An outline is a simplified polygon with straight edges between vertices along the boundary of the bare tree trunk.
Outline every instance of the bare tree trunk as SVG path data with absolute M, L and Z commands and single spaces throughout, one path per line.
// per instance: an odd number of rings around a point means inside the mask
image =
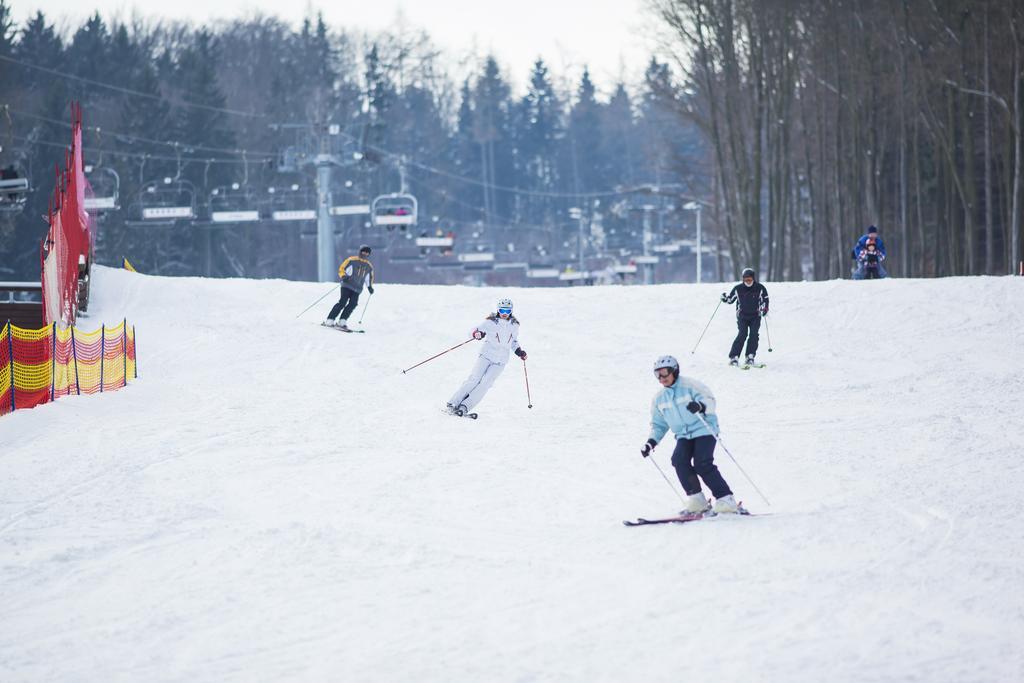
M 1011 226 L 1010 273 L 1017 273 L 1021 257 L 1020 246 L 1020 214 L 1019 203 L 1021 180 L 1021 157 L 1024 152 L 1022 145 L 1021 127 L 1022 123 L 1021 82 L 1022 77 L 1021 68 L 1020 42 L 1019 29 L 1015 17 L 1011 17 L 1010 24 L 1014 47 L 1014 53 L 1012 75 L 1014 80 L 1013 91 L 1013 103 L 1011 129 L 1015 143 L 1013 183 L 1011 207 Z
M 993 274 L 995 254 L 995 240 L 993 223 L 992 190 L 992 184 L 991 169 L 992 165 L 990 96 L 985 96 L 984 101 L 984 167 L 985 205 L 985 260 L 984 273 Z M 989 21 L 989 4 L 985 3 L 984 19 L 984 89 L 986 93 L 991 92 L 990 77 L 990 44 Z

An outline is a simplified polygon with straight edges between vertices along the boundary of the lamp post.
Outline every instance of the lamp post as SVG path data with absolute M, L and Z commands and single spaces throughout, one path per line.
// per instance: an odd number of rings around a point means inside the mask
M 701 221 L 701 204 L 695 201 L 691 201 L 683 206 L 684 209 L 691 210 L 696 212 L 696 281 L 699 285 L 702 281 L 702 244 Z

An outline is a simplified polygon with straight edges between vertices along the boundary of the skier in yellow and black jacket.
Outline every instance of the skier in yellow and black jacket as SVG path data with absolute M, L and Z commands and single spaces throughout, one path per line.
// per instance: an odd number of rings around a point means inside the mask
M 360 294 L 365 284 L 370 294 L 374 293 L 373 285 L 374 281 L 373 266 L 369 259 L 371 248 L 366 245 L 362 245 L 359 250 L 358 256 L 349 256 L 339 267 L 338 273 L 341 280 L 340 299 L 332 308 L 327 318 L 322 324 L 326 326 L 335 326 L 341 330 L 348 331 L 347 320 L 357 306 Z M 336 325 L 334 320 L 340 312 L 340 319 Z

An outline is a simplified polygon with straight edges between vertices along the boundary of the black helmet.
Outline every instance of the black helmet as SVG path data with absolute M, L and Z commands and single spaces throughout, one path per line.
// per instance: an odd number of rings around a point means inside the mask
M 365 244 L 360 246 L 359 251 L 360 254 L 364 253 L 368 255 L 372 253 L 372 250 L 370 246 Z
M 756 275 L 754 269 L 748 267 L 744 268 L 741 274 L 741 279 L 743 278 L 750 277 L 756 279 Z

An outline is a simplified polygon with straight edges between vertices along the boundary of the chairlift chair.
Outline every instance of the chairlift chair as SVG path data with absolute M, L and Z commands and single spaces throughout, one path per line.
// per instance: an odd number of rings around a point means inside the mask
M 317 195 L 315 190 L 296 184 L 284 187 L 268 187 L 265 199 L 260 202 L 262 208 L 261 213 L 276 222 L 309 221 L 315 221 L 317 217 Z
M 256 222 L 260 221 L 260 213 L 256 205 L 256 200 L 248 186 L 235 183 L 231 185 L 214 188 L 210 193 L 209 201 L 210 219 L 213 223 L 235 223 Z
M 186 180 L 166 177 L 160 180 L 150 181 L 141 187 L 132 208 L 132 220 L 126 222 L 135 225 L 173 225 L 179 220 L 194 220 L 197 216 L 195 185 Z
M 17 213 L 23 210 L 26 205 L 31 186 L 28 176 L 18 164 L 11 164 L 0 169 L 0 213 L 7 214 Z
M 119 191 L 120 183 L 119 176 L 113 168 L 102 166 L 87 165 L 84 170 L 92 193 L 85 197 L 84 204 L 85 210 L 95 215 L 110 211 L 115 211 L 119 209 Z
M 413 226 L 417 224 L 418 216 L 418 203 L 414 195 L 395 193 L 376 197 L 371 204 L 371 216 L 373 225 L 378 227 Z

